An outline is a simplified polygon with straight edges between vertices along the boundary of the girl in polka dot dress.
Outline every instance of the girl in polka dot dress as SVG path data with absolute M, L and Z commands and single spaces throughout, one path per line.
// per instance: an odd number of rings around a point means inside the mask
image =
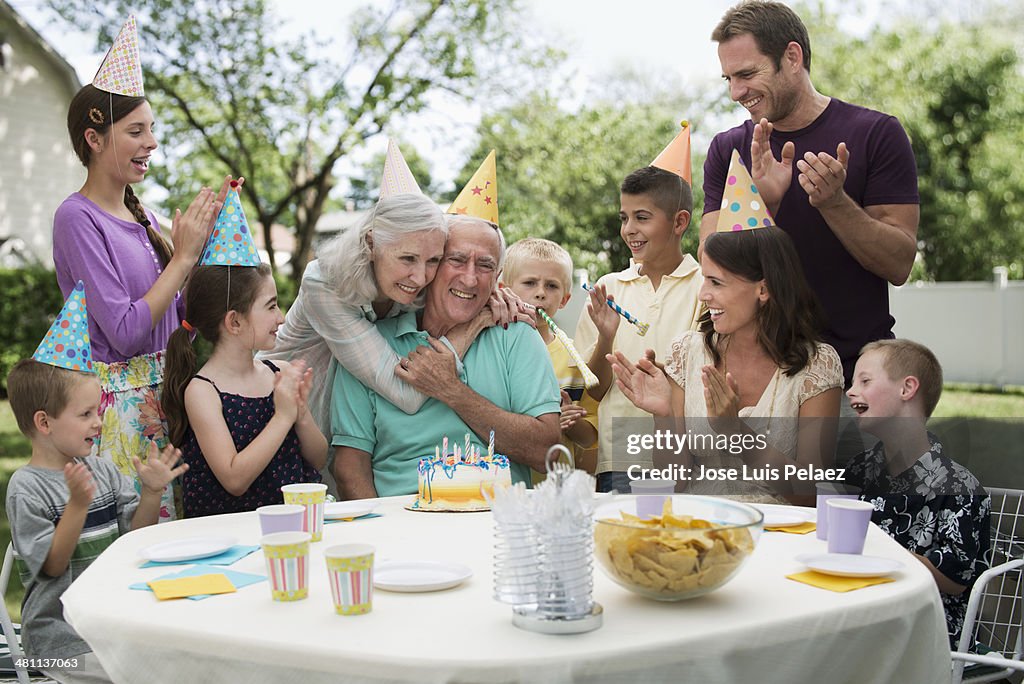
M 75 95 L 68 110 L 68 129 L 74 151 L 88 172 L 83 188 L 69 196 L 56 211 L 53 226 L 53 257 L 58 282 L 66 298 L 81 279 L 89 305 L 88 319 L 95 366 L 102 389 L 100 408 L 102 432 L 93 452 L 113 462 L 122 473 L 137 479 L 132 458 L 145 459 L 151 440 L 162 449 L 167 443 L 160 398 L 163 376 L 163 358 L 169 335 L 179 325 L 181 304 L 178 292 L 199 256 L 229 185 L 226 180 L 220 197 L 204 187 L 184 213 L 176 210 L 171 227 L 171 246 L 159 235 L 156 217 L 142 206 L 130 185 L 144 180 L 156 142 L 152 109 L 145 98 L 105 92 L 89 84 Z M 175 518 L 174 489 L 169 484 L 160 503 L 161 522 Z
M 285 321 L 277 304 L 277 290 L 268 265 L 254 266 L 199 266 L 192 274 L 186 292 L 186 317 L 168 342 L 164 404 L 171 442 L 180 448 L 189 469 L 182 479 L 184 514 L 188 517 L 255 510 L 259 506 L 282 502 L 280 487 L 287 484 L 320 481 L 319 471 L 326 463 L 328 444 L 309 413 L 307 402 L 313 374 L 302 362 L 254 360 L 255 352 L 273 349 L 278 327 Z M 197 371 L 192 336 L 195 331 L 214 345 L 209 360 Z

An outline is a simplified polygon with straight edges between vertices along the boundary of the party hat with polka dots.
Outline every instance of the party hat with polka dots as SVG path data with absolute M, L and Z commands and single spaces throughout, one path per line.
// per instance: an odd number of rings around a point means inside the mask
M 244 214 L 237 189 L 238 184 L 233 180 L 212 232 L 199 262 L 200 266 L 246 266 L 255 267 L 261 264 L 251 230 Z
M 691 154 L 690 129 L 688 121 L 684 120 L 680 122 L 682 129 L 676 136 L 654 160 L 650 165 L 677 175 L 689 184 L 692 184 L 691 175 Z
M 93 368 L 84 285 L 83 281 L 78 281 L 46 335 L 31 358 L 39 362 L 75 371 L 95 372 Z
M 717 228 L 717 232 L 732 232 L 766 227 L 775 225 L 760 194 L 749 173 L 742 163 L 738 151 L 733 150 L 725 187 Z
M 447 214 L 453 214 L 474 216 L 498 224 L 496 168 L 496 152 L 492 149 L 472 177 L 448 209 Z
M 129 16 L 107 53 L 93 80 L 92 85 L 102 91 L 126 96 L 143 97 L 144 93 L 137 27 L 134 16 Z

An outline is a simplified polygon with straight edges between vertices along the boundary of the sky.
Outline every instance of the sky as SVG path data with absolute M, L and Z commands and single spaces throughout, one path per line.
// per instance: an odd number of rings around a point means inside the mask
M 573 76 L 573 90 L 580 93 L 599 85 L 603 76 L 616 68 L 628 67 L 673 75 L 688 83 L 721 82 L 716 47 L 709 36 L 721 16 L 736 0 L 633 0 L 629 3 L 607 0 L 523 0 L 536 25 L 569 54 L 565 67 Z M 481 109 L 461 107 L 456 111 L 439 113 L 441 117 L 457 121 L 460 139 L 454 144 L 436 132 L 447 127 L 430 118 L 410 122 L 409 129 L 401 132 L 431 163 L 434 177 L 449 182 L 463 165 L 473 142 L 470 136 Z M 64 24 L 50 21 L 41 0 L 7 0 L 10 4 L 74 66 L 82 83 L 90 82 L 104 55 L 94 51 L 94 37 L 67 30 Z M 282 19 L 282 35 L 297 35 L 312 30 L 325 39 L 345 28 L 350 11 L 364 4 L 366 0 L 270 0 Z M 850 31 L 862 31 L 877 18 L 879 0 L 864 0 L 862 13 L 851 19 Z M 747 116 L 737 105 L 734 118 L 720 122 L 724 128 L 740 122 Z M 380 139 L 361 153 L 366 158 L 383 149 L 385 142 Z M 386 0 L 370 0 L 383 4 Z

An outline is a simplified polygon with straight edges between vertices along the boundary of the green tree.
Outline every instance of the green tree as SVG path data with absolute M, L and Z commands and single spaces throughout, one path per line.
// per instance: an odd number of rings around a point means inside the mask
M 943 281 L 988 279 L 994 265 L 1008 265 L 1016 278 L 1024 274 L 1024 162 L 1016 152 L 1024 138 L 1024 79 L 1020 49 L 1013 44 L 1012 34 L 985 13 L 976 25 L 929 20 L 919 16 L 908 17 L 889 30 L 876 31 L 863 40 L 853 40 L 835 29 L 835 16 L 813 14 L 810 28 L 815 49 L 812 76 L 822 93 L 897 115 L 909 134 L 918 164 L 921 217 L 918 239 L 923 264 L 914 272 L 927 279 Z
M 322 45 L 309 36 L 289 42 L 280 37 L 281 19 L 270 11 L 265 0 L 204 0 L 187 4 L 170 0 L 109 0 L 97 3 L 49 0 L 49 4 L 78 27 L 98 30 L 97 46 L 104 49 L 129 11 L 138 17 L 147 90 L 161 125 L 167 163 L 154 174 L 156 181 L 171 191 L 169 206 L 182 205 L 198 188 L 200 182 L 213 183 L 225 172 L 247 177 L 242 196 L 250 219 L 262 223 L 265 239 L 273 223 L 291 223 L 297 232 L 292 277 L 298 279 L 309 256 L 315 225 L 336 182 L 335 165 L 394 119 L 423 110 L 436 97 L 479 98 L 518 88 L 517 76 L 531 77 L 533 68 L 545 65 L 554 53 L 537 46 L 524 46 L 518 21 L 518 0 L 394 0 L 387 8 L 374 4 L 355 11 L 348 26 L 340 29 L 338 44 Z M 327 47 L 344 61 L 313 56 Z
M 680 112 L 686 112 L 685 97 L 660 97 L 643 105 L 621 101 L 597 103 L 571 111 L 561 108 L 554 95 L 537 94 L 515 105 L 483 117 L 479 127 L 479 143 L 460 174 L 455 187 L 460 190 L 492 147 L 498 151 L 498 198 L 501 224 L 510 243 L 527 236 L 548 238 L 562 245 L 573 255 L 575 268 L 587 268 L 592 277 L 627 266 L 630 254 L 619 236 L 619 187 L 625 175 L 649 163 L 679 130 Z M 696 153 L 702 147 L 694 142 L 694 174 L 695 206 L 702 205 L 700 174 L 703 156 Z M 683 240 L 684 251 L 695 253 L 700 211 L 694 211 L 694 219 Z

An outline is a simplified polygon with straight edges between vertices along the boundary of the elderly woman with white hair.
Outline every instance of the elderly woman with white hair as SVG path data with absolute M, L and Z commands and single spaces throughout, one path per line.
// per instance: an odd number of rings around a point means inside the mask
M 432 281 L 443 255 L 448 231 L 446 217 L 435 203 L 422 194 L 407 193 L 384 197 L 358 226 L 325 243 L 305 270 L 297 297 L 277 334 L 277 344 L 272 352 L 260 353 L 261 358 L 305 361 L 315 374 L 308 402 L 316 422 L 324 434 L 330 434 L 330 390 L 332 383 L 328 371 L 332 357 L 367 386 L 407 413 L 415 413 L 427 398 L 393 373 L 401 360 L 375 328 L 374 321 L 421 307 L 425 287 Z M 460 358 L 481 330 L 494 322 L 507 323 L 513 315 L 504 299 L 492 298 L 489 314 L 452 332 L 446 339 Z

